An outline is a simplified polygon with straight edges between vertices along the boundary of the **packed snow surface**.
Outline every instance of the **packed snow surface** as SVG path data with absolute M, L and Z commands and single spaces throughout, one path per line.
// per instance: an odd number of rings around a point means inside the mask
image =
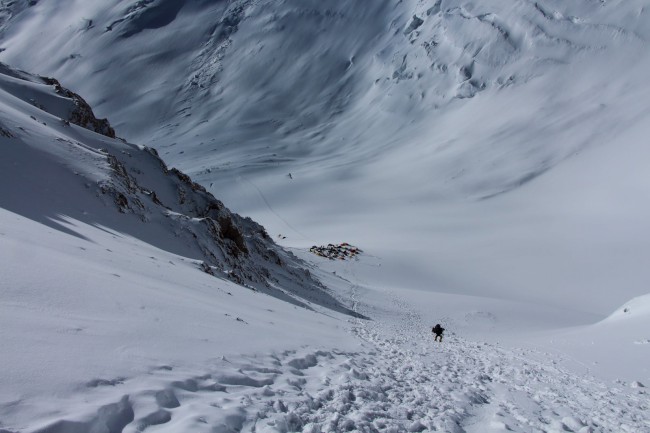
M 648 174 L 650 119 L 650 8 L 641 0 L 352 1 L 348 0 L 107 0 L 0 0 L 0 61 L 61 81 L 44 80 L 2 65 L 0 79 L 0 433 L 251 432 L 650 432 L 650 304 L 648 297 L 650 274 L 650 178 Z M 347 261 L 317 256 L 309 248 L 347 243 L 361 250 Z M 434 342 L 430 330 L 438 322 L 447 329 L 442 343 Z M 82 95 L 105 122 L 61 85 Z

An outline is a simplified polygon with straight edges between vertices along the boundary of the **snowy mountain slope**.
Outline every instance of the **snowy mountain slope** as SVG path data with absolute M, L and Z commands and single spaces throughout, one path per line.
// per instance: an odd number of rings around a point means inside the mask
M 630 298 L 647 293 L 645 261 L 650 255 L 643 222 L 650 214 L 636 197 L 648 190 L 648 180 L 640 171 L 635 185 L 628 176 L 645 156 L 642 138 L 649 131 L 647 61 L 649 13 L 642 1 L 577 2 L 508 0 L 480 3 L 452 1 L 282 1 L 144 1 L 79 2 L 43 0 L 29 7 L 26 1 L 4 2 L 0 58 L 20 66 L 58 77 L 80 91 L 130 139 L 158 149 L 165 162 L 182 169 L 235 210 L 261 221 L 273 236 L 286 235 L 285 244 L 300 247 L 346 240 L 386 259 L 395 272 L 382 274 L 378 281 L 421 289 L 490 296 L 559 305 L 572 305 L 604 316 Z
M 647 40 L 647 12 L 637 2 L 578 2 L 569 6 L 561 2 L 499 1 L 484 5 L 453 1 L 411 2 L 376 1 L 371 6 L 357 2 L 194 1 L 182 3 L 158 0 L 141 2 L 119 1 L 78 5 L 71 14 L 74 2 L 42 1 L 24 10 L 24 2 L 11 2 L 16 11 L 3 30 L 3 57 L 13 64 L 76 82 L 100 112 L 110 113 L 114 124 L 131 139 L 171 152 L 165 159 L 194 174 L 202 168 L 223 167 L 225 161 L 240 166 L 273 167 L 299 158 L 302 167 L 313 158 L 328 159 L 331 166 L 379 156 L 387 149 L 402 148 L 403 142 L 427 139 L 431 122 L 438 128 L 448 105 L 463 106 L 462 99 L 488 91 L 506 91 L 512 87 L 519 88 L 554 71 L 567 72 L 566 65 L 605 52 L 642 50 Z M 495 189 L 511 189 L 517 181 L 556 164 L 579 147 L 579 143 L 525 143 L 506 140 L 495 148 L 491 160 L 478 161 L 478 182 L 497 185 L 474 185 L 472 194 L 490 194 Z M 575 124 L 593 111 L 569 98 L 562 98 L 553 105 L 570 104 L 576 112 L 568 120 Z M 535 128 L 557 133 L 559 115 L 569 115 L 565 108 L 556 118 L 538 118 Z M 471 159 L 478 146 L 470 141 L 457 147 L 460 159 Z M 492 174 L 490 167 L 517 163 L 522 166 Z M 495 125 L 485 133 L 503 135 L 502 125 Z M 599 82 L 586 82 L 587 87 L 596 90 Z M 500 152 L 507 153 L 508 160 L 497 158 Z M 452 157 L 438 156 L 447 165 Z M 514 179 L 499 179 L 506 173 Z
M 533 347 L 544 347 L 569 358 L 571 363 L 580 370 L 590 373 L 595 373 L 602 377 L 620 382 L 625 378 L 627 383 L 637 387 L 636 382 L 646 383 L 639 378 L 650 376 L 650 368 L 647 363 L 650 355 L 650 320 L 648 294 L 631 300 L 626 303 L 605 319 L 592 325 L 577 327 L 572 329 L 558 330 L 542 336 L 533 337 L 529 341 Z M 632 376 L 624 377 L 622 372 L 637 372 Z
M 2 130 L 2 181 L 0 185 L 0 207 L 60 230 L 72 232 L 62 221 L 69 218 L 134 237 L 164 250 L 203 261 L 202 270 L 301 305 L 312 302 L 341 311 L 349 311 L 334 299 L 321 284 L 314 280 L 301 262 L 275 245 L 263 228 L 249 219 L 233 214 L 211 195 L 178 170 L 169 170 L 153 151 L 111 138 L 115 133 L 105 120 L 97 120 L 83 100 L 62 88 L 56 81 L 30 76 L 3 66 L 0 81 L 2 111 L 0 119 Z M 77 128 L 70 121 L 93 128 L 110 136 L 105 137 Z
M 99 431 L 134 432 L 222 431 L 309 432 L 367 431 L 524 432 L 587 432 L 644 431 L 648 426 L 648 398 L 642 386 L 604 382 L 584 372 L 577 374 L 563 366 L 566 357 L 537 348 L 509 346 L 456 335 L 457 326 L 450 324 L 443 344 L 434 344 L 428 335 L 429 314 L 422 311 L 439 299 L 428 292 L 380 292 L 354 279 L 358 268 L 373 262 L 329 264 L 350 282 L 338 279 L 362 313 L 383 320 L 351 322 L 301 309 L 196 271 L 192 261 L 72 220 L 68 224 L 93 242 L 52 230 L 17 215 L 0 210 L 3 241 L 11 244 L 0 251 L 4 259 L 18 265 L 5 272 L 14 304 L 2 306 L 0 338 L 14 350 L 1 352 L 3 367 L 0 397 L 0 431 L 53 433 Z M 83 270 L 90 284 L 80 290 L 78 278 L 65 273 L 65 268 Z M 51 276 L 45 290 L 41 290 L 43 275 Z M 330 283 L 337 278 L 328 271 Z
M 118 427 L 89 427 L 57 419 L 86 417 L 102 405 L 101 391 L 123 384 L 129 378 L 147 378 L 152 372 L 209 365 L 217 357 L 270 352 L 279 348 L 292 351 L 313 341 L 343 349 L 357 346 L 341 329 L 348 318 L 361 316 L 347 308 L 307 271 L 308 264 L 274 244 L 257 223 L 229 212 L 222 204 L 178 170 L 168 169 L 152 150 L 116 139 L 106 120 L 96 118 L 83 99 L 61 87 L 55 80 L 34 76 L 0 64 L 0 298 L 0 432 L 40 430 L 66 432 Z M 101 409 L 103 422 L 114 426 L 113 409 Z M 241 377 L 232 373 L 222 381 L 236 385 Z M 296 333 L 296 324 L 301 324 L 301 333 Z
M 166 167 L 154 152 L 68 125 L 65 119 L 81 102 L 55 85 L 5 67 L 0 85 L 0 144 L 7 158 L 0 158 L 0 200 L 0 433 L 36 433 L 171 431 L 249 432 L 430 431 L 469 432 L 648 431 L 649 343 L 645 297 L 628 302 L 609 319 L 600 320 L 623 303 L 648 291 L 648 156 L 647 9 L 642 2 L 497 1 L 479 5 L 450 1 L 354 2 L 162 1 L 0 1 L 1 58 L 59 78 L 82 93 L 132 139 L 157 147 L 165 161 L 197 175 L 204 187 L 260 220 L 303 261 L 254 236 L 262 228 L 225 210 L 197 185 Z M 307 245 L 349 240 L 364 250 L 358 261 L 329 261 L 309 254 Z M 212 203 L 238 226 L 250 256 L 243 255 L 239 236 L 227 229 L 216 236 L 200 222 Z M 259 292 L 204 273 L 203 261 L 217 274 L 239 263 L 241 278 Z M 429 329 L 437 321 L 447 328 L 444 344 L 432 344 Z M 301 270 L 306 266 L 337 295 L 337 303 Z M 261 258 L 269 247 L 285 261 L 281 268 Z M 344 305 L 375 320 L 353 319 Z

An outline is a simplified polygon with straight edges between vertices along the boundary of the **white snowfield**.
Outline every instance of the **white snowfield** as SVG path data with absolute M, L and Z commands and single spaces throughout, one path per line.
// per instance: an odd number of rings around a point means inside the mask
M 0 0 L 0 273 L 0 433 L 325 432 L 650 432 L 650 204 L 650 79 L 650 10 L 643 0 L 497 0 L 479 3 L 456 0 L 105 0 Z M 344 241 L 364 250 L 351 260 L 330 260 L 309 253 L 309 247 Z M 58 85 L 13 68 L 53 77 L 88 100 L 99 116 L 109 118 L 117 135 L 78 98 Z M 442 343 L 434 342 L 431 327 L 439 322 L 446 330 Z
M 647 432 L 649 398 L 643 382 L 602 379 L 593 375 L 594 357 L 587 366 L 540 337 L 534 346 L 529 338 L 512 337 L 504 344 L 494 340 L 506 337 L 491 301 L 416 292 L 379 290 L 363 286 L 364 270 L 378 266 L 377 259 L 365 258 L 357 262 L 325 263 L 321 275 L 361 312 L 376 319 L 368 321 L 325 311 L 313 312 L 204 274 L 189 259 L 175 256 L 118 233 L 69 220 L 61 222 L 80 236 L 65 234 L 6 211 L 0 211 L 3 273 L 1 314 L 2 364 L 0 398 L 0 431 L 65 433 L 100 432 L 430 432 Z M 429 332 L 430 315 L 425 312 L 442 301 L 450 315 L 441 319 L 447 330 L 443 343 L 434 343 Z M 618 338 L 631 345 L 624 332 Z

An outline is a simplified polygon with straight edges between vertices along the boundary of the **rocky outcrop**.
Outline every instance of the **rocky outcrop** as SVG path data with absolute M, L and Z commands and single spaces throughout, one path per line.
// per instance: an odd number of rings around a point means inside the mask
M 48 77 L 42 77 L 43 81 L 47 84 L 54 86 L 56 93 L 72 101 L 73 106 L 66 120 L 73 124 L 77 125 L 106 136 L 112 138 L 116 137 L 114 129 L 111 126 L 107 119 L 99 119 L 95 116 L 91 107 L 81 96 L 61 86 L 58 80 Z
M 302 306 L 315 304 L 356 316 L 329 293 L 328 289 L 312 276 L 305 263 L 289 252 L 276 245 L 263 227 L 250 219 L 233 213 L 203 187 L 179 170 L 167 167 L 153 148 L 144 147 L 137 155 L 129 152 L 109 153 L 107 157 L 113 172 L 112 179 L 102 184 L 101 193 L 120 213 L 135 215 L 145 224 L 151 224 L 163 218 L 170 231 L 183 243 L 192 244 L 199 255 L 193 258 L 202 260 L 198 267 L 205 272 Z M 158 173 L 151 173 L 151 167 L 158 168 Z M 145 170 L 144 165 L 150 168 Z

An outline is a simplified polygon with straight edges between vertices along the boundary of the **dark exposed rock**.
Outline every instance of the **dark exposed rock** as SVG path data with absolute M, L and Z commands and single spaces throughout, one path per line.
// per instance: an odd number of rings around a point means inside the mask
M 233 242 L 236 246 L 239 251 L 247 254 L 248 252 L 243 236 L 239 228 L 236 226 L 231 218 L 221 217 L 218 222 L 220 227 L 220 234 L 223 239 Z
M 4 128 L 5 127 L 0 126 L 0 136 L 8 138 L 13 138 L 14 136 L 9 130 Z
M 41 77 L 45 83 L 54 86 L 57 93 L 73 101 L 75 108 L 71 111 L 67 120 L 74 124 L 98 133 L 106 136 L 112 138 L 116 137 L 114 129 L 110 125 L 107 119 L 100 119 L 96 118 L 89 104 L 79 95 L 61 86 L 57 79 L 46 77 Z

